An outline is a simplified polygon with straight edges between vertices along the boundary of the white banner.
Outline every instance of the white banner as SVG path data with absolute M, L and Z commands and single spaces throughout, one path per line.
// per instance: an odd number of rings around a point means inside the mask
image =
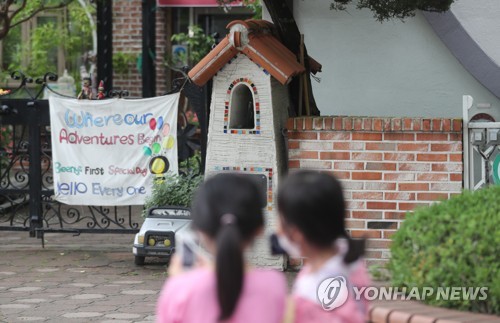
M 49 100 L 50 109 L 55 200 L 71 205 L 143 205 L 146 197 L 151 194 L 153 179 L 164 175 L 167 171 L 177 173 L 178 169 L 177 150 L 177 116 L 179 93 L 167 96 L 145 99 L 127 99 L 87 100 L 65 99 L 51 96 Z

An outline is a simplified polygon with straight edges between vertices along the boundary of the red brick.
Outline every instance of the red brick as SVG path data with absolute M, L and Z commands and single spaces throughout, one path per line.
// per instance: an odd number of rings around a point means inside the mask
M 437 133 L 419 133 L 418 132 L 416 141 L 448 141 L 448 136 L 447 134 Z
M 392 130 L 391 127 L 391 119 L 389 118 L 384 118 L 383 121 L 383 127 L 384 131 L 388 131 L 387 132 Z
M 320 152 L 320 159 L 323 160 L 349 160 L 350 158 L 350 153 L 348 152 Z
M 295 128 L 295 119 L 291 118 L 290 117 L 287 121 L 287 129 L 290 130 L 294 130 Z
M 417 174 L 417 181 L 429 181 L 433 182 L 440 181 L 448 181 L 448 174 L 438 173 L 423 173 L 421 174 Z
M 375 161 L 381 161 L 382 159 L 382 153 L 375 153 L 353 152 L 352 155 L 352 160 L 356 160 Z
M 417 154 L 417 161 L 446 161 L 448 160 L 448 156 L 445 154 L 424 154 L 420 153 L 422 154 Z
M 320 136 L 319 139 L 322 140 L 350 140 L 350 133 L 348 132 L 320 132 Z
M 336 130 L 340 130 L 344 129 L 342 127 L 342 118 L 340 117 L 335 117 L 334 120 L 334 129 Z
M 363 120 L 360 118 L 354 118 L 354 130 L 357 131 L 363 130 Z
M 463 155 L 461 154 L 450 154 L 449 157 L 449 161 L 452 162 L 462 162 L 463 160 Z
M 368 192 L 364 191 L 366 192 L 352 192 L 352 199 L 357 200 L 383 200 L 383 192 Z
M 365 183 L 364 184 L 364 189 L 367 190 L 396 190 L 396 183 L 384 182 L 367 182 Z
M 352 216 L 353 218 L 368 219 L 382 219 L 383 215 L 383 212 L 381 211 L 361 211 L 353 210 L 352 212 Z
M 304 129 L 304 118 L 302 117 L 297 117 L 299 118 L 295 118 L 295 124 L 296 130 L 300 130 L 299 131 Z
M 398 118 L 392 120 L 392 130 L 395 131 L 401 131 L 402 129 L 402 120 Z
M 415 134 L 411 133 L 385 133 L 384 136 L 384 141 L 414 141 L 415 139 Z
M 463 170 L 463 165 L 460 163 L 442 163 L 438 164 L 432 164 L 432 171 L 435 172 L 462 172 Z
M 442 122 L 442 126 L 443 132 L 450 132 L 451 130 L 451 120 L 449 119 L 443 119 Z
M 398 189 L 401 191 L 428 191 L 429 189 L 429 184 L 425 183 L 399 183 L 398 185 Z
M 376 131 L 381 131 L 383 130 L 382 125 L 382 119 L 378 118 L 374 119 L 373 120 L 373 130 Z
M 426 163 L 400 163 L 399 166 L 399 171 L 410 171 L 415 172 L 413 171 L 423 172 L 427 172 L 431 170 L 431 165 Z
M 362 132 L 352 133 L 352 140 L 374 141 L 382 141 L 382 133 L 378 133 Z
M 331 117 L 327 117 L 325 118 L 324 119 L 324 129 L 327 130 L 331 130 L 332 128 L 333 123 L 333 119 Z
M 407 212 L 394 212 L 390 211 L 392 212 L 385 212 L 384 217 L 386 219 L 397 219 L 404 220 L 406 217 Z
M 343 120 L 343 129 L 349 131 L 351 131 L 353 129 L 353 125 L 352 118 L 350 117 L 344 117 Z
M 429 119 L 423 119 L 422 124 L 422 130 L 425 131 L 430 131 L 431 129 L 431 120 Z
M 395 171 L 396 169 L 396 163 L 385 163 L 367 162 L 366 165 L 366 170 L 378 170 L 391 171 Z
M 366 241 L 367 250 L 368 249 L 389 249 L 391 244 L 391 240 L 374 240 L 370 239 Z
M 393 202 L 367 202 L 367 209 L 380 210 L 395 210 L 397 207 L 397 203 Z
M 405 192 L 399 192 L 395 193 L 389 192 L 387 192 L 386 191 L 384 200 L 388 201 L 393 200 L 397 200 L 408 201 L 415 200 L 415 193 Z
M 363 170 L 364 168 L 364 163 L 360 162 L 335 162 L 334 165 L 334 169 L 347 170 Z
M 346 180 L 350 179 L 351 175 L 351 173 L 350 172 L 342 171 L 333 171 L 331 172 L 337 179 Z
M 312 130 L 313 128 L 313 118 L 309 117 L 304 119 L 305 125 L 304 129 L 307 130 Z
M 316 140 L 317 138 L 317 132 L 304 132 L 294 131 L 289 133 L 289 139 L 293 139 L 312 140 Z
M 458 152 L 462 151 L 462 147 L 461 143 L 449 143 L 445 144 L 431 144 L 431 151 L 448 152 Z
M 334 142 L 333 145 L 333 149 L 336 150 L 350 150 L 348 151 L 355 150 L 364 150 L 364 143 L 360 142 Z
M 371 131 L 372 129 L 372 119 L 370 118 L 364 118 L 363 121 L 363 130 L 366 131 Z
M 323 130 L 324 128 L 324 119 L 322 118 L 314 118 L 313 121 L 313 129 L 316 130 Z
M 429 150 L 429 146 L 428 144 L 412 143 L 406 143 L 402 144 L 398 144 L 397 146 L 397 150 L 400 151 L 407 151 L 424 152 L 428 152 Z
M 300 147 L 300 142 L 298 141 L 289 141 L 288 143 L 288 147 L 290 150 L 295 149 L 299 149 Z
M 384 160 L 391 161 L 413 161 L 415 160 L 415 156 L 414 154 L 406 153 L 384 153 Z
M 423 202 L 417 203 L 419 202 L 415 203 L 400 202 L 399 205 L 398 209 L 400 210 L 409 211 L 413 210 L 417 207 L 427 206 L 430 203 L 421 203 Z
M 448 199 L 448 194 L 446 193 L 418 193 L 417 195 L 417 199 L 421 201 L 435 201 Z
M 457 181 L 462 182 L 463 180 L 463 175 L 461 174 L 450 174 L 450 181 Z
M 300 162 L 297 160 L 290 160 L 288 163 L 288 167 L 291 169 L 295 169 L 300 168 Z
M 386 143 L 380 142 L 382 143 L 366 143 L 366 150 L 370 150 L 389 151 L 394 151 L 396 148 L 396 144 L 392 143 Z
M 436 132 L 437 132 L 441 131 L 442 127 L 442 120 L 440 119 L 433 119 L 432 122 L 432 130 Z
M 351 230 L 351 236 L 354 238 L 381 238 L 382 236 L 382 234 L 380 230 Z
M 289 158 L 294 159 L 318 159 L 318 152 L 316 151 L 310 151 L 298 150 L 294 150 L 289 152 Z
M 345 220 L 345 225 L 347 229 L 362 229 L 366 228 L 366 222 L 361 220 Z
M 421 118 L 417 118 L 413 120 L 413 131 L 414 131 L 418 132 L 422 130 L 422 120 Z
M 460 142 L 462 141 L 463 137 L 462 133 L 452 133 L 450 134 L 449 135 L 449 141 Z
M 352 179 L 355 180 L 381 180 L 382 178 L 382 173 L 380 172 L 353 172 L 352 175 Z
M 460 119 L 454 119 L 453 122 L 453 131 L 462 131 L 462 129 L 463 121 Z
M 384 176 L 384 180 L 393 181 L 414 181 L 415 179 L 415 174 L 411 173 L 385 173 Z
M 403 121 L 403 130 L 413 130 L 412 127 L 413 119 L 409 118 L 404 118 Z

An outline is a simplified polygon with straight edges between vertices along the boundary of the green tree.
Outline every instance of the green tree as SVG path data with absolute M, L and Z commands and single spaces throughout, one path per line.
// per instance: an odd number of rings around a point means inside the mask
M 42 11 L 63 8 L 75 0 L 2 0 L 0 3 L 0 40 L 6 37 L 11 29 L 29 20 Z

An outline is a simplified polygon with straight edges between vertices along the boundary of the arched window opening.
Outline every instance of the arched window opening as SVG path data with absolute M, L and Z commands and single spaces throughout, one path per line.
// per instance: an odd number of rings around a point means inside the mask
M 232 129 L 255 129 L 255 111 L 254 100 L 253 95 L 249 87 L 244 84 L 238 84 L 233 90 L 231 94 L 230 107 L 230 120 L 229 127 Z

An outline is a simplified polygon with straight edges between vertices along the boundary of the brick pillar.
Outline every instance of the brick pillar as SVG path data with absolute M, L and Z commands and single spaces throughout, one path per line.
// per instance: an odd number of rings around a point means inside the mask
M 142 17 L 141 12 L 142 4 L 142 0 L 117 0 L 113 2 L 113 52 L 132 53 L 136 55 L 140 55 L 142 51 Z M 165 69 L 163 64 L 165 55 L 167 22 L 166 19 L 166 11 L 163 7 L 156 10 L 156 75 L 157 96 L 163 94 L 167 91 L 166 82 Z M 134 63 L 130 65 L 129 72 L 122 75 L 114 72 L 113 76 L 115 89 L 128 90 L 131 96 L 138 97 L 142 96 L 142 81 L 141 74 Z

